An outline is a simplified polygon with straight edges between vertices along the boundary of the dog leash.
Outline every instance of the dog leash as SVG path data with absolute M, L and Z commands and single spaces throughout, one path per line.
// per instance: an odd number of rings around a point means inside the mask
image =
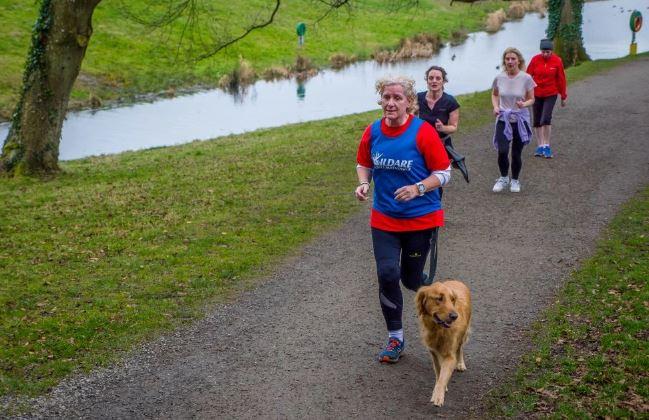
M 437 227 L 432 230 L 430 242 L 430 253 L 429 274 L 428 281 L 430 285 L 434 281 L 434 277 L 436 272 L 437 260 L 437 246 L 438 232 L 439 228 Z
M 441 139 L 443 143 L 448 157 L 451 161 L 453 166 L 459 170 L 463 176 L 466 182 L 469 183 L 469 175 L 468 170 L 466 166 L 465 157 L 457 152 L 452 145 L 452 143 L 450 140 L 451 136 L 447 134 L 443 137 Z

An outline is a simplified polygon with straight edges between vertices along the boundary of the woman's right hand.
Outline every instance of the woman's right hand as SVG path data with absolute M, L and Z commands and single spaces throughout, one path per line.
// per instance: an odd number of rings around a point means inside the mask
M 355 197 L 360 201 L 366 201 L 369 197 L 368 193 L 370 188 L 369 184 L 363 183 L 365 184 L 361 184 L 356 188 L 355 193 Z
M 500 110 L 499 107 L 495 107 L 494 106 L 493 111 L 494 116 L 498 116 L 500 114 Z

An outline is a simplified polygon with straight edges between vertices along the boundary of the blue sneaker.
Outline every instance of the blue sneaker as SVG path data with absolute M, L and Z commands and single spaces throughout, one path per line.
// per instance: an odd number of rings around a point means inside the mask
M 544 155 L 544 148 L 543 146 L 539 146 L 535 149 L 534 156 L 537 157 L 543 157 Z
M 379 353 L 378 360 L 382 363 L 396 363 L 399 359 L 402 352 L 405 346 L 405 340 L 401 341 L 395 337 L 390 337 L 386 346 L 384 350 Z
M 550 146 L 548 145 L 549 146 L 545 146 L 543 152 L 543 157 L 547 159 L 549 159 L 553 157 L 553 155 Z

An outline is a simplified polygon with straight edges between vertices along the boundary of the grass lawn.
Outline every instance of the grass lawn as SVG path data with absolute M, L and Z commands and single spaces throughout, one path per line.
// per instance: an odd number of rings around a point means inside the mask
M 115 351 L 126 348 L 160 330 L 200 315 L 205 303 L 226 298 L 233 288 L 329 227 L 336 225 L 358 208 L 352 194 L 355 185 L 354 152 L 358 138 L 375 113 L 261 131 L 180 146 L 63 163 L 63 174 L 48 182 L 25 179 L 0 179 L 0 234 L 4 241 L 0 262 L 0 395 L 9 392 L 31 393 L 43 391 L 77 367 L 89 368 L 113 357 Z
M 72 93 L 71 104 L 87 105 L 90 93 L 103 99 L 127 98 L 139 93 L 158 92 L 197 85 L 215 86 L 221 76 L 232 71 L 236 67 L 240 57 L 250 62 L 257 72 L 276 66 L 288 66 L 295 63 L 298 51 L 295 27 L 301 21 L 307 24 L 306 41 L 301 53 L 319 67 L 328 66 L 331 54 L 340 53 L 366 60 L 376 49 L 396 47 L 401 39 L 421 33 L 439 34 L 443 39 L 450 39 L 453 31 L 461 30 L 470 32 L 482 29 L 488 12 L 510 4 L 495 0 L 483 1 L 472 5 L 456 3 L 451 7 L 448 0 L 420 0 L 418 7 L 399 7 L 393 0 L 375 0 L 353 1 L 353 7 L 344 7 L 331 13 L 321 20 L 327 9 L 323 2 L 312 0 L 284 0 L 273 24 L 258 31 L 213 57 L 199 61 L 193 60 L 215 43 L 210 34 L 216 30 L 217 37 L 240 34 L 245 26 L 253 20 L 262 20 L 270 15 L 272 2 L 265 0 L 198 1 L 198 20 L 193 31 L 185 29 L 183 18 L 164 30 L 153 31 L 128 16 L 146 17 L 159 16 L 164 10 L 161 2 L 154 0 L 103 0 L 93 15 L 94 30 L 78 80 Z M 0 0 L 0 117 L 9 118 L 17 100 L 32 27 L 36 19 L 39 4 L 35 1 Z
M 649 288 L 647 284 L 649 277 L 649 188 L 646 188 L 627 204 L 612 222 L 600 242 L 596 254 L 582 265 L 581 269 L 575 273 L 560 294 L 558 300 L 542 317 L 535 327 L 534 338 L 536 349 L 525 357 L 522 366 L 511 383 L 492 392 L 490 399 L 493 416 L 568 418 L 647 418 L 649 414 Z
M 322 232 L 337 226 L 359 208 L 351 193 L 356 183 L 354 160 L 358 140 L 366 125 L 380 114 L 376 111 L 327 120 L 304 123 L 178 146 L 63 162 L 63 173 L 51 180 L 0 178 L 0 236 L 3 240 L 0 255 L 0 395 L 37 394 L 45 391 L 71 372 L 106 364 L 136 344 L 201 315 L 210 304 L 222 301 L 253 282 L 256 276 Z M 462 105 L 461 131 L 468 132 L 492 121 L 489 91 L 458 97 Z M 618 64 L 625 59 L 594 62 L 569 70 L 569 78 L 573 81 Z

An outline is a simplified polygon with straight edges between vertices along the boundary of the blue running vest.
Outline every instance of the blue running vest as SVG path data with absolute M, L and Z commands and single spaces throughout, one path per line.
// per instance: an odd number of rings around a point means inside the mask
M 394 218 L 416 218 L 442 209 L 439 188 L 406 202 L 399 202 L 394 197 L 394 192 L 401 187 L 414 184 L 428 177 L 431 173 L 426 166 L 424 158 L 417 148 L 416 139 L 419 130 L 424 121 L 414 116 L 405 132 L 396 137 L 385 136 L 381 129 L 381 119 L 374 122 L 371 128 L 371 156 L 373 163 L 373 171 L 372 175 L 375 187 L 373 197 L 373 207 L 380 212 Z

